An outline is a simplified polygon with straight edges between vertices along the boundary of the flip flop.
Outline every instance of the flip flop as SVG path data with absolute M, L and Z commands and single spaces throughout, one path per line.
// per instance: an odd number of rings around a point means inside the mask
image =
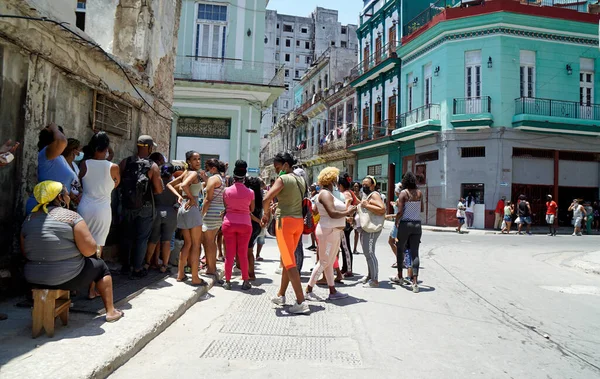
M 111 323 L 115 322 L 124 317 L 124 312 L 120 310 L 116 309 L 114 310 L 118 312 L 118 315 L 116 316 L 111 317 L 109 316 L 105 316 L 106 322 Z
M 262 261 L 265 259 L 261 257 L 257 257 L 256 260 L 258 261 Z
M 190 283 L 191 286 L 196 287 L 203 287 L 208 285 L 209 284 L 205 281 L 201 279 L 200 278 L 201 282 L 199 283 Z
M 184 282 L 190 279 L 188 277 L 187 275 L 185 276 L 181 279 L 177 279 L 177 282 Z

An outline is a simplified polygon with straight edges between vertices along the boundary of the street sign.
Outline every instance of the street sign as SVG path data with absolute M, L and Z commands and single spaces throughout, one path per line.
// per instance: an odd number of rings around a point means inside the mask
M 500 186 L 503 187 L 507 187 L 510 185 L 508 183 L 504 182 L 500 183 Z
M 249 173 L 259 173 L 259 169 L 257 168 L 248 168 L 247 171 Z

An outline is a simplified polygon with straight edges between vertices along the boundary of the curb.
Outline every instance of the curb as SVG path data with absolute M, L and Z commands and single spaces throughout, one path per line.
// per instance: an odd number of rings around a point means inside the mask
M 98 317 L 81 325 L 61 327 L 57 324 L 55 337 L 49 339 L 44 334 L 33 341 L 30 336 L 22 339 L 28 345 L 27 352 L 10 358 L 2 367 L 2 378 L 31 379 L 52 377 L 71 378 L 106 378 L 140 351 L 151 341 L 171 325 L 190 308 L 204 297 L 216 283 L 210 278 L 202 277 L 209 285 L 197 288 L 176 281 L 173 276 L 148 287 L 136 297 L 121 305 L 125 311 L 125 317 L 115 323 L 106 323 L 103 316 Z M 81 353 L 92 348 L 93 354 Z M 223 274 L 219 270 L 219 280 Z

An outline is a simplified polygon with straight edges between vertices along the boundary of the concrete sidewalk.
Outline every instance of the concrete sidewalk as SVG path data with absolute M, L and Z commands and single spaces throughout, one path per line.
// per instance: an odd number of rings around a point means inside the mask
M 213 280 L 203 277 L 210 285 L 203 287 L 194 287 L 188 284 L 176 282 L 173 276 L 148 287 L 136 297 L 116 306 L 125 311 L 125 317 L 114 323 L 105 323 L 104 316 L 94 317 L 90 314 L 70 312 L 69 324 L 65 327 L 57 320 L 53 339 L 43 335 L 35 339 L 31 339 L 31 310 L 14 307 L 15 301 L 0 303 L 0 313 L 8 314 L 8 319 L 0 322 L 0 377 L 20 379 L 27 378 L 103 378 L 107 376 L 142 349 L 145 345 L 169 326 L 193 305 L 207 296 L 207 292 L 213 285 Z

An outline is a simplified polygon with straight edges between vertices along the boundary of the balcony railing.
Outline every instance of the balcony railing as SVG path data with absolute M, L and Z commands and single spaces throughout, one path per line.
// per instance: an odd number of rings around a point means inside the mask
M 592 120 L 600 120 L 600 104 L 583 103 L 577 102 L 536 98 L 517 98 L 515 101 L 515 114 L 524 114 L 544 116 L 557 117 Z
M 514 0 L 516 1 L 520 1 L 521 4 L 536 6 L 542 6 L 559 7 L 565 9 L 575 10 L 579 12 L 588 13 L 588 1 L 582 0 L 576 1 L 578 0 Z
M 403 27 L 403 36 L 407 36 L 413 33 L 433 19 L 437 15 L 443 11 L 447 7 L 451 7 L 460 2 L 460 0 L 438 0 L 431 3 L 429 7 L 412 19 L 407 23 Z
M 351 144 L 353 145 L 378 139 L 383 137 L 390 136 L 392 132 L 399 124 L 399 118 L 389 120 L 385 120 L 381 122 L 375 123 L 371 125 L 359 125 L 352 129 Z
M 439 104 L 429 104 L 424 106 L 417 108 L 403 114 L 399 118 L 399 128 L 407 127 L 429 119 L 434 120 L 440 120 L 441 108 Z
M 276 63 L 249 61 L 235 59 L 185 56 L 178 56 L 176 59 L 176 66 L 174 75 L 175 79 L 218 82 L 276 86 L 284 87 L 284 73 L 283 66 Z
M 297 114 L 301 114 L 311 107 L 313 105 L 317 103 L 322 100 L 324 96 L 322 89 L 314 94 L 310 96 L 309 95 L 309 100 L 304 103 L 298 108 L 296 110 Z
M 347 146 L 351 144 L 352 139 L 351 127 L 344 133 L 340 128 L 340 135 L 338 136 L 335 131 L 327 136 L 329 137 L 325 137 L 325 142 L 319 146 L 319 153 L 324 154 L 329 153 L 340 150 L 345 150 Z
M 397 58 L 397 48 L 399 47 L 399 43 L 388 43 L 379 50 L 375 49 L 375 51 L 367 58 L 363 57 L 363 60 L 350 71 L 357 76 L 363 75 L 365 73 L 371 70 L 389 58 Z
M 462 114 L 470 114 L 491 113 L 491 97 L 487 96 L 482 97 L 460 98 L 454 99 L 453 106 L 453 115 Z

